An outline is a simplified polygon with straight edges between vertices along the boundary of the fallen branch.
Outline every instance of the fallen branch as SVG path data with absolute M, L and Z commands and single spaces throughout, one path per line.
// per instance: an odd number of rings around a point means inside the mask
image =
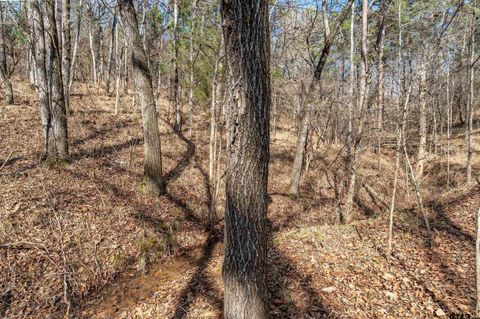
M 0 168 L 0 170 L 4 168 L 4 166 L 8 163 L 12 156 L 14 151 L 12 150 L 7 157 L 6 160 L 5 160 Z

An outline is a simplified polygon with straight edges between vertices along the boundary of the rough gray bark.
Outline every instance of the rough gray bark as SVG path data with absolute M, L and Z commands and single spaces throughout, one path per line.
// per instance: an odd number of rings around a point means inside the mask
M 51 131 L 51 115 L 49 101 L 49 93 L 46 63 L 47 58 L 43 15 L 40 7 L 36 1 L 30 1 L 31 19 L 32 39 L 36 39 L 36 41 L 32 41 L 35 64 L 36 89 L 39 96 L 41 119 L 44 132 L 44 157 L 48 157 L 49 153 L 50 145 L 54 146 L 54 142 L 50 133 Z
M 137 19 L 134 6 L 132 0 L 118 0 L 119 8 L 129 42 L 134 76 L 142 113 L 144 137 L 144 174 L 142 187 L 144 192 L 150 195 L 158 196 L 165 193 L 165 185 L 162 173 L 161 145 L 156 106 L 153 91 L 151 74 L 148 66 L 147 59 L 139 32 Z
M 267 260 L 267 227 L 266 223 L 267 201 L 267 188 L 269 153 L 270 74 L 268 4 L 268 0 L 221 0 L 221 7 L 226 53 L 229 69 L 230 96 L 227 114 L 228 142 L 227 147 L 226 197 L 225 216 L 225 256 L 223 268 L 223 278 L 225 290 L 224 315 L 225 319 L 260 319 L 267 318 L 266 264 Z
M 4 85 L 4 91 L 6 96 L 6 100 L 7 104 L 13 104 L 14 102 L 13 90 L 11 82 L 9 78 L 7 63 L 6 47 L 5 38 L 4 28 L 5 24 L 4 23 L 3 4 L 0 3 L 0 80 Z
M 37 1 L 31 1 L 30 6 L 32 18 L 32 38 L 37 40 L 33 42 L 37 84 L 37 91 L 39 95 L 41 116 L 45 142 L 44 159 L 54 162 L 68 160 L 68 133 L 65 103 L 63 92 L 63 88 L 59 39 L 55 17 L 55 4 L 54 0 L 46 0 L 41 7 Z M 47 71 L 47 65 L 51 68 Z
M 55 0 L 46 0 L 45 2 L 48 25 L 47 32 L 47 43 L 49 55 L 50 93 L 50 107 L 52 118 L 52 128 L 53 138 L 55 142 L 55 147 L 54 154 L 49 154 L 54 156 L 56 160 L 68 160 L 68 135 L 66 109 L 65 98 L 63 90 L 62 71 L 59 37 L 55 15 Z

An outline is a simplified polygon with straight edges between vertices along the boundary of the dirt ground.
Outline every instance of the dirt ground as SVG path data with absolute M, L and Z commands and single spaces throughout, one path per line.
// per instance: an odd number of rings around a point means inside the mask
M 222 213 L 223 197 L 214 204 L 208 180 L 208 114 L 200 110 L 195 119 L 196 127 L 192 136 L 175 134 L 168 124 L 169 104 L 163 99 L 159 101 L 164 171 L 168 185 L 168 194 L 160 198 L 144 197 L 138 190 L 142 172 L 142 135 L 140 115 L 132 105 L 132 95 L 122 96 L 120 114 L 114 114 L 114 98 L 105 96 L 100 89 L 85 85 L 76 85 L 72 99 L 73 114 L 68 118 L 71 164 L 52 168 L 39 162 L 42 145 L 42 134 L 38 104 L 33 89 L 26 83 L 16 82 L 17 100 L 15 106 L 0 105 L 0 318 L 64 318 L 67 314 L 73 318 L 221 318 L 223 293 L 221 270 L 223 250 Z M 475 302 L 475 214 L 480 205 L 479 185 L 464 186 L 465 148 L 461 127 L 456 131 L 452 142 L 450 189 L 446 185 L 446 157 L 442 149 L 428 159 L 425 178 L 422 182 L 426 209 L 433 231 L 432 245 L 428 245 L 424 224 L 415 206 L 415 195 L 401 173 L 394 231 L 394 254 L 387 258 L 388 209 L 393 181 L 393 153 L 386 148 L 380 156 L 367 150 L 363 155 L 356 209 L 359 221 L 347 226 L 335 225 L 337 201 L 332 183 L 343 174 L 337 158 L 341 145 L 320 147 L 303 181 L 300 195 L 297 199 L 286 194 L 295 141 L 290 125 L 279 126 L 272 139 L 269 193 L 271 199 L 268 213 L 270 232 L 268 280 L 272 318 L 419 318 L 446 317 L 450 314 L 473 313 Z M 213 228 L 207 225 L 207 214 L 214 207 L 220 220 Z M 475 172 L 479 171 L 479 136 L 475 132 Z

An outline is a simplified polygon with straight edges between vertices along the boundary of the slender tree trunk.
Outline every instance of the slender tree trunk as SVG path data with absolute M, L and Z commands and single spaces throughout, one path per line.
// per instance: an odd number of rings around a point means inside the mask
M 65 104 L 67 115 L 69 112 L 69 100 L 70 95 L 69 88 L 69 81 L 71 69 L 71 4 L 70 0 L 63 0 L 62 5 L 62 76 L 63 88 L 65 100 Z
M 221 6 L 226 52 L 229 68 L 230 101 L 227 113 L 228 141 L 226 184 L 225 223 L 225 255 L 223 267 L 223 278 L 225 290 L 224 311 L 224 319 L 263 319 L 268 317 L 268 295 L 266 286 L 267 234 L 266 214 L 267 210 L 267 188 L 269 153 L 270 69 L 269 53 L 270 49 L 268 11 L 268 0 L 221 0 Z
M 189 70 L 190 74 L 189 81 L 189 95 L 188 99 L 189 117 L 189 137 L 192 138 L 193 122 L 193 106 L 194 84 L 194 58 L 193 53 L 194 47 L 193 38 L 195 30 L 197 4 L 197 0 L 193 0 L 192 9 L 191 24 L 191 28 L 189 38 Z
M 350 163 L 352 159 L 353 147 L 353 114 L 354 98 L 355 76 L 355 62 L 354 58 L 355 50 L 355 40 L 354 36 L 355 22 L 355 15 L 354 4 L 352 4 L 351 16 L 350 27 L 350 58 L 349 81 L 349 92 L 348 115 L 348 124 L 347 147 L 347 154 L 348 160 Z
M 472 166 L 473 150 L 472 145 L 473 123 L 474 113 L 475 115 L 474 106 L 474 72 L 475 50 L 475 41 L 476 21 L 475 14 L 472 14 L 472 18 L 470 36 L 470 58 L 468 70 L 469 80 L 469 95 L 468 99 L 467 122 L 467 130 L 466 134 L 467 138 L 467 183 L 472 183 Z
M 381 16 L 380 29 L 378 33 L 377 47 L 378 53 L 378 80 L 377 121 L 378 138 L 377 153 L 380 154 L 382 141 L 383 121 L 384 110 L 385 86 L 384 59 L 384 48 L 385 28 L 385 24 L 386 6 L 387 8 L 386 0 L 381 0 L 380 6 L 381 8 Z
M 74 78 L 75 65 L 77 56 L 80 37 L 81 26 L 82 8 L 82 4 L 83 0 L 79 0 L 77 10 L 77 23 L 75 37 L 73 50 L 71 63 L 70 68 L 68 83 L 68 93 L 70 94 Z
M 116 38 L 117 21 L 117 17 L 116 8 L 114 13 L 111 31 L 111 41 L 110 41 L 108 57 L 107 64 L 107 69 L 105 83 L 105 92 L 108 96 L 110 93 L 110 82 L 113 62 L 114 48 L 116 52 L 117 55 L 118 53 L 118 41 Z
M 49 154 L 53 154 L 55 142 L 51 133 L 52 118 L 50 107 L 50 103 L 47 70 L 47 56 L 45 36 L 43 11 L 36 1 L 30 1 L 31 19 L 31 29 L 33 34 L 32 38 L 36 40 L 32 42 L 35 62 L 36 85 L 36 89 L 39 96 L 40 111 L 42 124 L 44 132 L 44 151 L 43 158 L 48 158 Z
M 179 52 L 178 27 L 178 13 L 179 9 L 178 4 L 178 0 L 173 0 L 174 11 L 173 40 L 173 48 L 174 52 L 173 61 L 174 76 L 173 81 L 173 90 L 175 109 L 175 120 L 174 129 L 176 133 L 181 132 L 182 121 L 182 117 L 180 101 L 179 86 L 179 68 L 178 64 Z
M 6 50 L 5 36 L 4 32 L 4 22 L 3 5 L 4 4 L 0 3 L 0 79 L 4 85 L 4 91 L 6 96 L 6 100 L 7 104 L 12 105 L 14 104 L 14 100 L 12 84 L 9 78 L 8 69 Z
M 92 79 L 94 84 L 96 85 L 97 83 L 97 68 L 96 61 L 97 61 L 94 43 L 93 35 L 92 30 L 91 30 L 93 26 L 90 26 L 89 35 L 89 41 L 91 57 L 92 64 L 91 68 L 92 72 Z
M 362 0 L 362 27 L 361 50 L 361 60 L 359 98 L 359 122 L 353 147 L 353 152 L 350 165 L 350 175 L 346 199 L 345 208 L 342 214 L 342 223 L 349 223 L 352 219 L 352 210 L 355 193 L 357 174 L 357 167 L 359 160 L 361 149 L 361 137 L 363 129 L 363 114 L 368 98 L 368 85 L 367 81 L 368 63 L 368 45 L 367 41 L 368 33 L 368 0 Z
M 426 70 L 425 55 L 422 59 L 422 63 L 420 69 L 420 98 L 419 129 L 419 141 L 417 157 L 416 178 L 420 183 L 421 178 L 422 180 L 423 174 L 426 154 L 427 132 L 427 102 L 426 97 L 427 91 L 426 74 Z
M 220 60 L 219 53 L 217 53 L 215 59 L 215 64 L 212 85 L 212 89 L 211 93 L 212 95 L 211 99 L 210 116 L 210 128 L 209 151 L 209 177 L 211 185 L 214 185 L 214 177 L 215 155 L 216 153 L 215 146 L 217 127 L 217 92 L 218 92 L 217 88 L 219 84 L 218 77 L 218 72 Z
M 133 0 L 119 0 L 118 3 L 120 11 L 130 45 L 131 56 L 136 87 L 140 102 L 142 112 L 144 136 L 144 167 L 143 190 L 148 194 L 157 196 L 165 193 L 165 187 L 162 172 L 161 145 L 157 114 L 150 71 L 148 67 L 147 58 L 142 43 L 138 28 L 138 23 L 133 2 Z
M 123 47 L 121 54 L 119 51 L 119 29 L 117 26 L 115 29 L 115 77 L 116 75 L 115 86 L 116 95 L 115 102 L 115 114 L 118 114 L 118 109 L 120 97 L 120 89 L 121 73 L 122 69 L 123 53 Z

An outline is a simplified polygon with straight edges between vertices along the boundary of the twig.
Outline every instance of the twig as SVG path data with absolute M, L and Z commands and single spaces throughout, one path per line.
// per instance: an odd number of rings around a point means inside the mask
M 0 168 L 0 170 L 4 168 L 4 166 L 8 163 L 12 156 L 14 151 L 12 150 L 7 157 L 6 160 L 5 160 Z

